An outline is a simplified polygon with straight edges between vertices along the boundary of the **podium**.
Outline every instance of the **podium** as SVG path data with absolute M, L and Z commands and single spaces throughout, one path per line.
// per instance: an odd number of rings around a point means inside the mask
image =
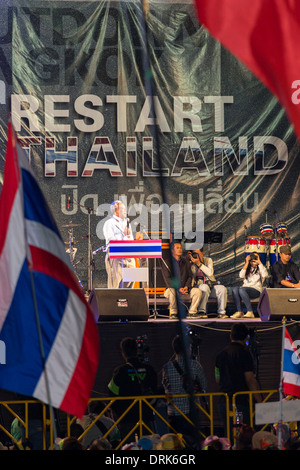
M 122 259 L 131 258 L 146 259 L 152 258 L 156 259 L 162 257 L 162 245 L 161 240 L 114 240 L 109 242 L 108 246 L 109 252 L 109 256 L 112 260 L 117 258 Z M 123 278 L 123 282 L 147 282 L 148 285 L 149 279 L 148 266 L 141 266 L 143 267 L 127 268 L 122 268 Z
M 109 257 L 112 259 L 120 258 L 122 259 L 135 258 L 148 261 L 149 258 L 154 259 L 155 264 L 154 273 L 156 273 L 156 258 L 162 258 L 162 240 L 154 240 L 148 239 L 146 240 L 113 240 L 108 243 Z M 122 267 L 123 282 L 145 282 L 149 288 L 149 271 L 148 262 L 145 262 L 146 266 L 136 267 L 132 268 Z M 154 310 L 156 313 L 156 278 L 154 281 Z

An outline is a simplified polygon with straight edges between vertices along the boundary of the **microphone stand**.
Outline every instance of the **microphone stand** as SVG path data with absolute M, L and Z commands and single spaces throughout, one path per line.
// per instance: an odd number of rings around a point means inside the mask
M 279 258 L 278 255 L 278 239 L 276 227 L 275 225 L 275 247 L 276 260 L 277 262 Z M 275 216 L 278 222 L 279 225 L 280 223 L 280 221 L 278 215 L 276 211 L 274 211 Z
M 157 310 L 157 263 L 156 258 L 152 258 L 154 259 L 153 274 L 154 295 L 154 300 L 153 315 L 150 315 L 149 318 L 153 318 L 155 319 L 159 316 Z M 148 234 L 145 230 L 145 227 L 141 227 L 142 229 L 142 234 L 143 232 L 150 241 L 150 238 Z M 161 316 L 162 318 L 166 318 L 162 315 Z
M 91 214 L 96 212 L 90 207 L 86 208 L 86 207 L 82 205 L 75 200 L 71 203 L 75 203 L 78 207 L 82 207 L 86 209 L 88 212 L 88 237 L 87 235 L 88 241 L 88 281 L 87 290 L 88 294 L 90 294 L 92 290 L 93 283 L 92 274 L 92 270 L 94 266 L 93 254 L 91 244 Z
M 91 246 L 91 222 L 90 218 L 91 218 L 92 209 L 91 208 L 87 208 L 88 212 L 88 293 L 90 294 L 92 290 L 92 285 L 93 283 L 92 278 L 93 260 L 93 256 Z
M 154 276 L 153 280 L 154 286 L 154 309 L 153 316 L 155 320 L 157 317 L 157 282 L 156 263 L 156 258 L 154 258 L 154 265 L 153 272 Z M 150 241 L 150 238 L 144 227 L 140 227 L 142 228 L 142 234 L 143 232 Z
M 105 251 L 107 248 L 108 244 L 104 244 L 106 245 L 103 245 L 98 248 L 91 253 L 94 255 L 96 254 L 100 251 Z

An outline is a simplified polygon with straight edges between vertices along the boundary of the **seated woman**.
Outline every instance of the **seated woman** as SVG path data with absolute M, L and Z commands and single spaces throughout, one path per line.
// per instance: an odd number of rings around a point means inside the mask
M 254 318 L 255 316 L 252 310 L 251 299 L 259 297 L 262 291 L 264 282 L 268 275 L 267 269 L 262 263 L 258 253 L 254 252 L 249 255 L 247 255 L 245 264 L 239 274 L 239 275 L 243 280 L 243 285 L 240 287 L 233 287 L 232 290 L 233 296 L 237 311 L 230 317 L 234 319 L 243 318 Z M 243 300 L 247 310 L 246 314 L 243 313 L 241 303 Z

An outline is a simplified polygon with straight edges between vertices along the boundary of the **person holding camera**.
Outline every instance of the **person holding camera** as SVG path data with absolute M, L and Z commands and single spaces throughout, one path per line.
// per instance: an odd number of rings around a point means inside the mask
M 176 319 L 178 316 L 178 311 L 176 291 L 174 285 L 178 284 L 178 289 L 179 299 L 183 301 L 189 297 L 191 302 L 188 311 L 187 318 L 192 319 L 200 318 L 197 312 L 201 297 L 201 292 L 192 286 L 193 280 L 190 264 L 182 255 L 183 251 L 182 246 L 180 241 L 174 240 L 170 246 L 171 250 L 170 250 L 172 258 L 168 259 L 162 259 L 162 263 L 161 265 L 164 281 L 167 287 L 163 296 L 169 300 L 169 319 Z
M 212 258 L 204 256 L 203 248 L 199 249 L 196 249 L 188 253 L 187 257 L 191 263 L 191 269 L 194 280 L 194 285 L 199 288 L 202 294 L 198 309 L 198 312 L 201 318 L 207 318 L 207 313 L 206 313 L 208 298 L 217 298 L 218 308 L 218 318 L 223 319 L 228 318 L 226 314 L 227 296 L 227 289 L 224 285 L 218 284 L 215 278 Z
M 246 261 L 239 274 L 239 278 L 243 279 L 243 283 L 241 287 L 233 287 L 232 292 L 237 311 L 230 317 L 234 319 L 245 318 L 254 318 L 255 316 L 252 309 L 251 300 L 252 299 L 259 297 L 262 291 L 264 282 L 268 276 L 268 273 L 266 268 L 261 261 L 258 253 L 254 252 L 246 256 Z M 241 302 L 244 301 L 247 312 L 243 314 Z

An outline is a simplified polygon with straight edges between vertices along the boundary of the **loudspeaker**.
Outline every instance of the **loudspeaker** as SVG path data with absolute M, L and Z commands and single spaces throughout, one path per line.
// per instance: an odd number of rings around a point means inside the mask
M 300 317 L 300 289 L 290 288 L 266 288 L 262 293 L 259 300 L 257 309 L 259 314 L 262 321 L 275 320 L 285 317 Z
M 149 316 L 148 304 L 144 289 L 123 288 L 119 289 L 94 288 L 91 293 L 88 301 L 93 311 L 96 321 L 111 321 L 115 320 L 120 321 L 147 321 Z

